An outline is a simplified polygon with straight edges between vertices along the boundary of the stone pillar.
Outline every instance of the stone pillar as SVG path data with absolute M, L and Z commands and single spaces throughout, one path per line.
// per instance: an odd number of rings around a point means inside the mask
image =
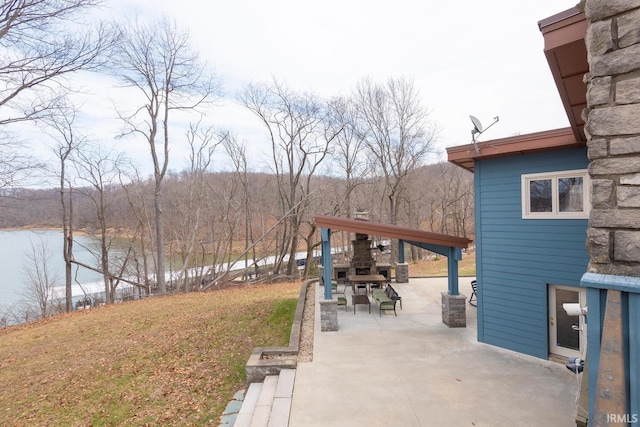
M 585 10 L 589 24 L 585 41 L 587 46 L 590 73 L 585 77 L 588 85 L 585 133 L 588 139 L 589 171 L 592 182 L 592 201 L 587 242 L 590 259 L 589 272 L 625 276 L 640 276 L 640 33 L 638 27 L 640 20 L 640 4 L 638 0 L 629 1 L 587 0 Z
M 442 292 L 442 321 L 449 327 L 466 327 L 466 296 L 461 294 L 457 295 L 451 295 L 446 292 Z
M 396 283 L 408 283 L 409 281 L 409 265 L 406 263 L 398 263 L 395 267 L 395 279 Z
M 321 332 L 330 331 L 338 331 L 337 300 L 319 300 L 320 307 L 321 327 Z
M 640 413 L 640 390 L 636 368 L 640 363 L 640 347 L 633 336 L 640 328 L 640 319 L 637 315 L 640 290 L 640 209 L 640 30 L 640 0 L 586 0 L 585 9 L 588 25 L 585 41 L 590 71 L 585 77 L 587 85 L 587 107 L 584 112 L 592 192 L 587 244 L 590 260 L 588 271 L 581 280 L 581 285 L 587 288 L 588 307 L 587 332 L 589 415 L 588 424 L 595 426 L 625 425 Z M 601 304 L 604 294 L 607 299 L 606 304 Z M 619 307 L 621 303 L 628 305 L 624 309 Z M 622 315 L 627 309 L 629 316 Z M 611 416 L 617 417 L 612 423 Z

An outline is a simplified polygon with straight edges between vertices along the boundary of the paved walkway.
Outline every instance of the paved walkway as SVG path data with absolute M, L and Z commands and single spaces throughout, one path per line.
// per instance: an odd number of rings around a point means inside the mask
M 354 316 L 352 305 L 338 310 L 339 332 L 320 332 L 319 310 L 316 302 L 316 313 L 313 362 L 298 363 L 289 427 L 336 426 L 510 426 L 534 426 L 575 427 L 575 399 L 578 388 L 576 378 L 562 365 L 476 342 L 476 308 L 467 304 L 467 328 L 450 329 L 441 322 L 441 293 L 447 290 L 447 279 L 433 279 L 411 279 L 409 284 L 393 284 L 403 299 L 403 310 L 398 310 L 398 318 L 390 311 L 380 317 L 373 302 L 370 315 L 366 306 L 358 305 Z M 461 294 L 470 295 L 470 279 L 460 278 Z M 316 295 L 318 301 L 323 296 L 319 286 Z

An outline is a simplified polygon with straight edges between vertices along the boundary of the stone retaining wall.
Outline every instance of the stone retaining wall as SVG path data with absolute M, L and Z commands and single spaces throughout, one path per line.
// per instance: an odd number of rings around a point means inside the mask
M 254 349 L 245 367 L 247 380 L 247 384 L 258 382 L 263 382 L 266 375 L 278 375 L 281 369 L 295 369 L 297 365 L 297 357 L 299 350 L 300 337 L 302 325 L 303 314 L 308 286 L 314 282 L 318 282 L 318 279 L 311 279 L 306 281 L 302 284 L 290 335 L 289 343 L 289 347 L 259 347 Z

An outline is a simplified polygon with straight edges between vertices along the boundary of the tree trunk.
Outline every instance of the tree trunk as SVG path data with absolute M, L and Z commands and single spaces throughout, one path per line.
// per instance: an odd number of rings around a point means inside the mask
M 64 156 L 62 159 L 60 179 L 60 198 L 62 210 L 63 244 L 63 256 L 65 264 L 65 308 L 66 312 L 71 312 L 73 309 L 72 294 L 72 266 L 71 262 L 72 258 L 73 241 L 72 218 L 72 191 L 70 187 L 69 192 L 69 213 L 67 216 L 67 207 L 65 199 L 65 173 Z
M 166 294 L 165 271 L 165 262 L 164 239 L 162 215 L 161 180 L 161 177 L 156 177 L 155 198 L 155 207 L 156 241 L 157 248 L 156 253 L 157 258 L 156 261 L 156 282 L 159 294 Z
M 102 204 L 99 209 L 101 209 L 99 218 L 101 230 L 100 242 L 101 244 L 101 264 L 105 289 L 105 303 L 110 304 L 114 302 L 114 291 L 111 285 L 111 279 L 109 271 L 109 258 L 107 245 L 106 226 L 106 221 L 104 209 L 104 205 L 102 201 L 102 194 L 101 196 L 101 202 Z

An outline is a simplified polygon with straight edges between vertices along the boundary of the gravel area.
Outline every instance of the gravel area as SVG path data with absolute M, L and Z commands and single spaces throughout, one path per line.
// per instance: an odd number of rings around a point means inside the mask
M 312 361 L 313 357 L 314 326 L 315 318 L 315 297 L 317 282 L 313 281 L 307 285 L 307 289 L 301 325 L 300 338 L 298 357 L 298 362 L 308 362 Z

